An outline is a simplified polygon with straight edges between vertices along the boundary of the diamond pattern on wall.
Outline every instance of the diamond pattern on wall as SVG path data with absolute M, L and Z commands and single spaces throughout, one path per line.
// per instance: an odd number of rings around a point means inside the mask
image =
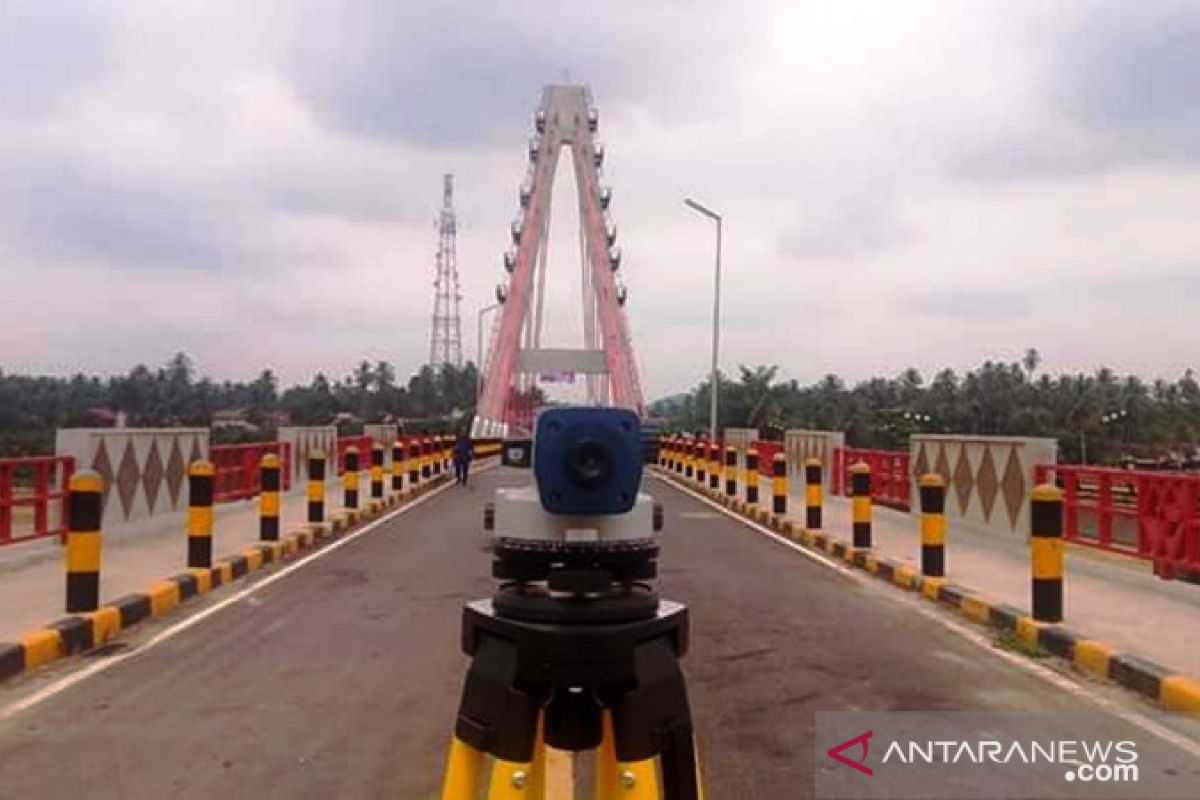
M 101 475 L 103 479 L 102 500 L 105 507 L 113 487 L 113 469 L 104 440 L 101 439 L 92 462 L 92 468 Z
M 127 440 L 116 474 L 116 488 L 121 504 L 125 520 L 129 518 L 132 506 L 139 484 L 139 470 L 132 440 Z
M 948 486 L 951 480 L 951 472 L 944 443 L 939 443 L 938 446 L 937 456 L 934 465 L 933 472 L 941 476 Z
M 148 510 L 153 514 L 164 477 L 164 469 L 157 445 L 157 441 L 152 441 L 143 469 L 141 482 L 146 495 Z
M 991 453 L 992 448 L 985 446 L 976 478 L 976 484 L 985 520 L 989 523 L 999 489 L 998 474 Z
M 178 437 L 172 437 L 171 453 L 168 460 L 166 472 L 166 480 L 171 506 L 173 508 L 179 505 L 179 497 L 186 471 L 182 453 L 179 444 Z
M 962 515 L 967 513 L 974 483 L 971 469 L 967 456 L 967 448 L 963 445 L 959 450 L 952 479 L 952 483 Z
M 1003 499 L 1008 515 L 1010 526 L 1015 528 L 1025 500 L 1026 491 L 1025 482 L 1020 463 L 1018 447 L 1014 445 L 1011 449 L 1004 470 L 1001 485 Z
M 918 446 L 918 451 L 914 466 L 914 474 L 918 479 L 929 472 L 929 461 L 925 443 L 921 442 Z

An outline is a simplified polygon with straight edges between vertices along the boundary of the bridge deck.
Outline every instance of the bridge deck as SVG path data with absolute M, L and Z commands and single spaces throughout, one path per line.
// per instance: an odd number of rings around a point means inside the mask
M 238 588 L 217 590 L 185 611 L 133 631 L 126 648 L 104 656 L 72 660 L 0 690 L 0 796 L 177 797 L 435 797 L 466 661 L 457 648 L 462 601 L 486 595 L 492 590 L 480 526 L 481 505 L 495 486 L 528 480 L 526 474 L 497 470 L 479 475 L 470 489 L 452 489 L 277 578 L 271 569 L 250 578 L 251 585 L 273 582 L 155 645 L 150 638 L 230 597 Z M 814 710 L 865 709 L 1095 710 L 1083 700 L 951 631 L 896 592 L 847 577 L 769 540 L 660 482 L 648 480 L 648 488 L 663 499 L 667 516 L 660 589 L 692 608 L 692 649 L 685 661 L 710 798 L 807 796 L 814 771 L 812 717 Z M 107 662 L 115 664 L 15 714 L 11 704 L 85 667 Z

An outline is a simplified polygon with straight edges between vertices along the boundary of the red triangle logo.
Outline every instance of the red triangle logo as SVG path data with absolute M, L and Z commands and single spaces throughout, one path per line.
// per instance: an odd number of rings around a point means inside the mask
M 873 734 L 873 729 L 832 747 L 827 751 L 828 755 L 838 762 L 864 773 L 869 776 L 873 776 L 873 770 L 865 764 L 869 749 L 869 741 Z M 861 757 L 856 761 L 844 756 L 841 752 L 861 744 L 862 748 Z

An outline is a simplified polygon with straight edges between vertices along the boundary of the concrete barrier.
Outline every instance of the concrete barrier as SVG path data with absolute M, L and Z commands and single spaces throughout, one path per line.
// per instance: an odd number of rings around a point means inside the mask
M 307 477 L 306 468 L 310 453 L 319 450 L 327 454 L 335 454 L 337 450 L 337 429 L 333 426 L 285 426 L 278 429 L 277 440 L 291 444 L 292 472 L 292 479 L 290 483 L 293 491 L 303 488 Z
M 191 462 L 209 458 L 209 430 L 202 428 L 138 429 L 127 428 L 67 428 L 56 432 L 56 456 L 73 456 L 79 469 L 94 469 L 104 480 L 104 517 L 107 531 L 118 533 L 131 526 L 159 515 L 184 511 L 187 507 L 187 471 Z
M 845 447 L 845 433 L 838 431 L 830 431 L 795 429 L 785 430 L 784 451 L 788 461 L 790 476 L 794 485 L 802 484 L 804 479 L 803 471 L 807 460 L 814 457 L 820 460 L 823 468 L 824 487 L 827 494 L 832 492 L 833 469 L 833 454 L 836 449 Z
M 1040 464 L 1054 464 L 1057 460 L 1057 441 L 1049 438 L 916 434 L 910 438 L 911 465 L 915 476 L 933 473 L 941 475 L 947 483 L 946 516 L 952 519 L 961 519 L 1007 534 L 1026 536 L 1029 529 L 1028 506 L 1030 493 L 1035 483 L 1035 467 Z M 910 508 L 919 508 L 918 483 L 915 479 L 912 484 Z

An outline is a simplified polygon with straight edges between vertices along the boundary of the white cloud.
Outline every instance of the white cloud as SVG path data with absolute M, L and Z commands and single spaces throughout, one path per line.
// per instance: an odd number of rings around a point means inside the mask
M 495 6 L 306 0 L 300 3 L 92 3 L 66 18 L 47 4 L 17 3 L 0 12 L 0 277 L 9 310 L 0 328 L 3 369 L 117 371 L 185 349 L 216 377 L 250 376 L 269 363 L 290 382 L 319 370 L 337 374 L 362 357 L 391 359 L 403 375 L 427 354 L 435 215 L 444 170 L 457 174 L 465 345 L 474 351 L 476 309 L 490 301 L 525 165 L 523 147 L 540 84 L 570 74 L 595 88 L 625 262 L 631 320 L 651 397 L 690 385 L 707 370 L 711 306 L 712 227 L 680 203 L 693 194 L 726 215 L 723 363 L 779 363 L 790 376 L 894 374 L 911 362 L 927 373 L 1040 347 L 1049 369 L 1110 365 L 1148 375 L 1177 373 L 1193 358 L 1187 323 L 1200 305 L 1194 271 L 1200 238 L 1189 216 L 1200 186 L 1195 142 L 1200 101 L 1191 77 L 1200 12 L 1174 1 L 1139 4 L 1135 20 L 1119 4 L 1007 2 L 631 3 L 584 8 L 517 2 Z M 549 334 L 577 336 L 576 268 L 568 202 L 557 206 Z

